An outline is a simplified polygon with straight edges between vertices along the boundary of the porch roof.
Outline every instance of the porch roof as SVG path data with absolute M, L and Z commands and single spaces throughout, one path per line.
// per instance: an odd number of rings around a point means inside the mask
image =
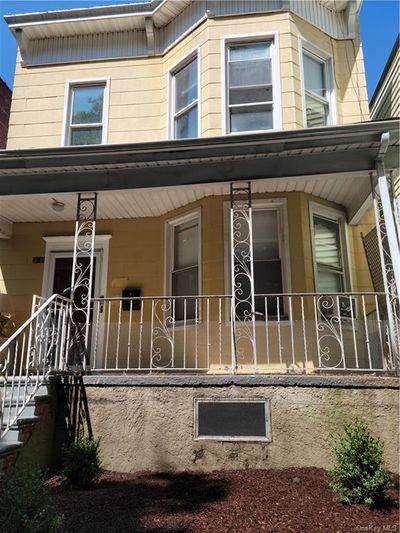
M 385 159 L 387 169 L 399 167 L 399 119 L 361 123 L 343 126 L 252 134 L 116 145 L 105 145 L 0 151 L 0 196 L 56 194 L 95 191 L 108 191 L 185 186 L 220 184 L 233 181 L 256 180 L 279 182 L 278 190 L 305 190 L 310 193 L 342 204 L 349 208 L 351 217 L 362 204 L 370 193 L 368 172 L 374 170 L 382 133 L 390 132 L 390 142 Z M 344 189 L 340 185 L 349 185 L 353 194 L 334 198 L 328 192 L 333 188 L 339 196 Z M 316 180 L 320 181 L 318 195 L 312 190 Z

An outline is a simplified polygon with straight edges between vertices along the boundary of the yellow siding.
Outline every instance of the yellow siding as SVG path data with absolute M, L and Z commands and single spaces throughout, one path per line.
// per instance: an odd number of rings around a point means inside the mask
M 143 296 L 165 295 L 164 280 L 164 236 L 165 222 L 171 218 L 201 207 L 202 237 L 201 293 L 206 294 L 229 294 L 229 286 L 225 284 L 224 233 L 224 202 L 229 201 L 228 197 L 209 197 L 159 217 L 116 220 L 100 220 L 97 224 L 97 234 L 111 234 L 106 297 L 119 297 L 123 288 L 130 286 L 141 287 Z M 73 235 L 74 222 L 53 223 L 15 223 L 11 240 L 0 239 L 0 252 L 2 259 L 0 270 L 0 292 L 7 292 L 12 296 L 17 320 L 21 322 L 29 314 L 32 294 L 41 294 L 44 264 L 33 264 L 32 257 L 45 255 L 45 245 L 44 236 Z M 314 276 L 309 215 L 309 205 L 311 201 L 338 208 L 336 205 L 321 201 L 311 195 L 299 193 L 254 194 L 254 198 L 286 198 L 288 222 L 291 292 L 314 292 Z M 350 259 L 353 282 L 352 291 L 366 291 L 372 289 L 367 266 L 360 237 L 360 231 L 366 233 L 371 226 L 370 214 L 360 225 L 349 229 Z
M 137 58 L 121 60 L 113 60 L 23 68 L 18 56 L 9 131 L 8 149 L 16 149 L 61 146 L 66 80 L 78 81 L 93 78 L 111 78 L 108 132 L 108 143 L 140 142 L 167 139 L 168 71 L 198 47 L 200 54 L 200 69 L 201 75 L 199 83 L 201 126 L 201 136 L 222 135 L 222 112 L 223 100 L 221 80 L 221 37 L 278 33 L 280 50 L 282 121 L 283 129 L 303 128 L 303 109 L 298 39 L 300 35 L 334 56 L 338 120 L 340 124 L 369 119 L 362 52 L 359 41 L 336 41 L 300 18 L 288 12 L 210 19 L 200 25 L 162 57 Z

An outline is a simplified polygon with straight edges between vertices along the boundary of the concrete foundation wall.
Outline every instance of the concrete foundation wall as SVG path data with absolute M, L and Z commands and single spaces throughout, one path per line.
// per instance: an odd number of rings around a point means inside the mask
M 216 469 L 307 467 L 312 466 L 328 468 L 333 464 L 330 449 L 331 435 L 341 429 L 345 422 L 360 417 L 366 420 L 373 435 L 382 439 L 385 447 L 384 456 L 386 467 L 393 472 L 399 472 L 399 405 L 398 382 L 395 378 L 275 376 L 253 377 L 206 376 L 104 377 L 89 376 L 84 378 L 90 419 L 95 437 L 100 438 L 103 466 L 108 469 L 125 472 L 143 470 L 191 470 L 206 471 Z M 194 398 L 269 398 L 271 403 L 272 442 L 224 442 L 208 440 L 194 440 Z

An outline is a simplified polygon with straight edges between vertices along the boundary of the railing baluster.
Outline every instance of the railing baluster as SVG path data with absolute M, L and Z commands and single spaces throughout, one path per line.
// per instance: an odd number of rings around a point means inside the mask
M 118 316 L 117 334 L 116 347 L 116 368 L 119 369 L 119 359 L 120 339 L 121 330 L 122 306 L 122 301 L 121 299 L 119 303 Z
M 210 321 L 209 302 L 209 298 L 207 298 L 206 303 L 206 322 L 207 342 L 207 364 L 206 368 L 210 368 Z
M 172 299 L 172 311 L 173 315 L 172 330 L 172 345 L 171 350 L 172 348 L 171 361 L 171 365 L 173 369 L 175 366 L 175 332 L 176 314 L 175 299 Z
M 341 353 L 343 364 L 343 368 L 345 369 L 347 368 L 346 363 L 346 359 L 344 347 L 344 341 L 342 327 L 342 321 L 340 303 L 339 297 L 337 294 L 336 299 L 336 303 L 338 311 L 338 323 L 339 327 L 340 343 Z
M 132 339 L 131 341 L 132 331 L 132 315 L 133 299 L 129 300 L 129 311 L 128 332 L 128 336 L 127 357 L 127 369 L 131 368 L 130 367 L 130 363 L 131 345 Z
M 198 326 L 199 306 L 199 300 L 200 299 L 196 298 L 195 313 L 195 367 L 197 370 L 198 366 Z
M 365 298 L 363 294 L 362 299 L 363 316 L 365 329 L 366 338 L 367 354 L 368 354 L 369 368 L 371 369 L 373 368 L 372 363 L 371 357 L 370 346 L 369 336 L 367 320 L 365 302 Z
M 277 317 L 278 337 L 278 344 L 279 358 L 280 366 L 282 369 L 283 364 L 282 355 L 282 345 L 281 334 L 280 313 L 280 301 L 279 297 L 280 296 L 276 297 L 277 301 Z
M 140 317 L 139 332 L 139 336 L 138 357 L 138 368 L 141 369 L 141 365 L 142 347 L 143 326 L 143 322 L 144 310 L 145 301 L 141 299 L 140 304 Z M 149 361 L 149 367 L 150 365 L 151 358 Z
M 108 301 L 107 320 L 106 337 L 105 350 L 104 359 L 105 369 L 109 368 L 108 367 L 108 351 L 109 347 L 110 331 L 111 311 L 111 307 L 112 301 L 110 300 Z
M 292 300 L 292 296 L 289 296 L 289 317 L 290 327 L 291 345 L 292 363 L 294 369 L 296 365 L 295 361 L 294 342 L 293 318 Z
M 99 336 L 100 318 L 101 306 L 101 302 L 94 302 L 93 309 L 94 316 L 96 317 L 95 334 L 94 340 L 93 355 L 93 368 L 96 369 L 98 365 L 98 350 Z
M 266 351 L 267 365 L 267 369 L 271 368 L 270 367 L 270 362 L 269 341 L 269 334 L 268 313 L 268 298 L 266 297 L 264 298 L 265 312 L 265 333 Z
M 305 363 L 305 371 L 307 371 L 308 367 L 308 353 L 306 335 L 306 323 L 305 319 L 304 302 L 304 298 L 302 294 L 301 299 L 301 318 L 302 322 L 303 342 L 304 351 Z
M 349 301 L 351 318 L 352 328 L 353 340 L 355 359 L 356 367 L 358 370 L 359 366 L 358 351 L 357 346 L 356 329 L 355 327 L 354 312 L 352 303 L 353 301 L 351 296 L 349 296 Z
M 221 367 L 222 369 L 222 302 L 221 298 L 218 298 L 218 349 L 219 357 L 218 355 L 220 369 Z
M 318 369 L 322 368 L 321 358 L 320 347 L 320 343 L 318 325 L 318 313 L 316 296 L 314 294 L 313 298 L 314 316 L 315 331 L 316 337 L 316 346 L 318 361 Z
M 186 329 L 187 311 L 186 298 L 184 298 L 184 314 L 183 333 L 183 368 L 186 369 Z
M 380 315 L 381 315 L 379 307 L 379 301 L 377 295 L 375 295 L 375 303 L 377 318 L 378 334 L 380 346 L 381 360 L 382 358 L 382 365 L 383 369 L 388 370 L 387 366 L 384 351 L 384 347 L 382 333 L 382 325 Z
M 154 331 L 153 333 L 154 321 L 154 299 L 152 299 L 151 302 L 151 324 L 150 329 L 151 327 L 150 349 L 150 353 L 149 366 L 151 370 L 153 366 L 153 357 L 152 359 L 153 353 L 153 337 Z

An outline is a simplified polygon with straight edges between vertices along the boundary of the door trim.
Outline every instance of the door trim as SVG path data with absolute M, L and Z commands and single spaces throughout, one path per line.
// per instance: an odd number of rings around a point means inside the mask
M 44 236 L 43 239 L 46 244 L 42 286 L 42 295 L 48 298 L 51 294 L 51 276 L 54 264 L 52 260 L 52 255 L 56 252 L 63 252 L 67 254 L 73 254 L 74 240 L 74 235 L 70 236 Z M 98 280 L 98 289 L 99 295 L 106 296 L 107 288 L 108 263 L 109 255 L 109 241 L 112 236 L 111 234 L 95 235 L 95 253 L 97 253 L 99 259 L 97 267 L 99 269 Z
M 55 260 L 56 256 L 72 257 L 74 248 L 74 236 L 52 236 L 43 238 L 46 244 L 42 286 L 42 295 L 48 297 L 51 295 L 54 272 Z M 105 235 L 99 235 L 95 236 L 95 246 L 94 253 L 97 258 L 96 265 L 96 270 L 98 273 L 95 277 L 95 290 L 99 293 L 94 296 L 106 296 L 107 290 L 108 261 L 109 259 L 109 240 L 113 237 L 109 234 Z M 104 315 L 101 315 L 98 325 L 98 353 L 102 353 L 102 349 L 104 334 Z M 98 361 L 92 361 L 93 353 L 91 350 L 89 367 L 96 367 Z M 96 328 L 92 327 L 92 346 Z M 96 321 L 94 317 L 93 324 Z

